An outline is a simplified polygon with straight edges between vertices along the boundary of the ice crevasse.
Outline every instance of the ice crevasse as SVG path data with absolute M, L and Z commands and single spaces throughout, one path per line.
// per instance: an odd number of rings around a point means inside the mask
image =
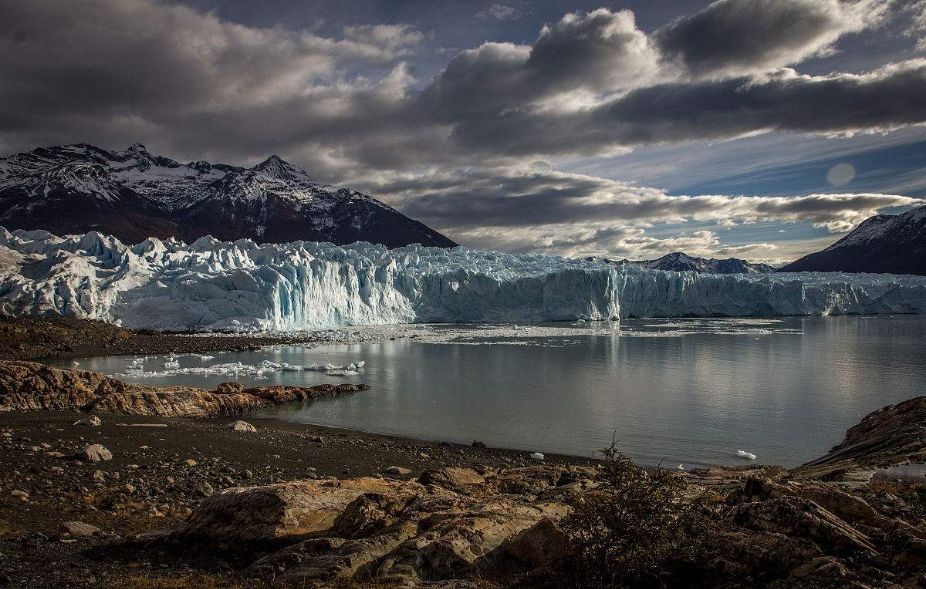
M 59 315 L 98 319 L 128 327 L 167 330 L 294 330 L 336 326 L 428 322 L 519 322 L 573 320 L 607 320 L 631 317 L 738 316 L 905 313 L 926 313 L 926 277 L 865 274 L 817 273 L 718 275 L 648 270 L 633 266 L 536 254 L 508 254 L 458 248 L 446 249 L 415 246 L 393 249 L 362 242 L 346 246 L 312 242 L 259 245 L 247 239 L 224 243 L 208 237 L 189 243 L 151 238 L 133 246 L 99 233 L 59 237 L 44 231 L 7 231 L 0 227 L 0 312 L 9 315 Z

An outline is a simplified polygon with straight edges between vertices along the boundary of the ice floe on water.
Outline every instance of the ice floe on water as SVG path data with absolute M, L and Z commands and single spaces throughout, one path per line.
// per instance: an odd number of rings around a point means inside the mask
M 577 326 L 626 318 L 714 316 L 739 317 L 926 312 L 926 277 L 835 273 L 792 273 L 720 275 L 660 271 L 593 260 L 534 254 L 507 254 L 458 248 L 448 249 L 411 246 L 394 249 L 362 242 L 346 246 L 302 241 L 260 245 L 247 239 L 228 243 L 204 237 L 191 244 L 151 238 L 133 246 L 99 233 L 58 237 L 43 231 L 7 231 L 0 227 L 0 312 L 10 315 L 53 314 L 98 319 L 133 328 L 185 331 L 288 331 L 337 326 L 442 322 L 533 323 L 549 321 L 576 322 Z
M 240 361 L 210 364 L 203 366 L 181 366 L 179 358 L 171 355 L 166 361 L 151 363 L 160 364 L 160 368 L 147 369 L 145 363 L 150 360 L 159 360 L 155 357 L 136 358 L 130 361 L 123 372 L 118 372 L 113 375 L 120 378 L 140 379 L 149 378 L 154 379 L 175 376 L 214 376 L 218 375 L 234 377 L 248 376 L 259 379 L 273 373 L 288 372 L 321 372 L 331 376 L 358 376 L 365 365 L 365 361 L 354 362 L 344 365 L 328 364 L 319 364 L 297 365 L 284 362 L 276 362 L 264 360 L 257 364 L 247 364 Z M 211 356 L 191 354 L 186 356 L 197 358 L 204 362 L 215 358 Z
M 524 325 L 518 324 L 487 325 L 483 324 L 433 324 L 378 326 L 357 326 L 308 333 L 320 343 L 355 344 L 402 340 L 431 344 L 484 345 L 513 345 L 555 347 L 580 342 L 589 337 L 678 337 L 703 334 L 742 336 L 765 336 L 775 334 L 802 334 L 801 330 L 793 320 L 753 318 L 745 319 L 710 319 L 656 320 L 631 320 L 623 322 L 589 321 L 581 324 L 565 323 Z

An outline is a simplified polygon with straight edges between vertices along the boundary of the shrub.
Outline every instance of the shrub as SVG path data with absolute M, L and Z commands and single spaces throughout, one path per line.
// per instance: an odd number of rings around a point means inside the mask
M 599 479 L 600 486 L 586 494 L 575 503 L 573 512 L 562 524 L 574 547 L 574 556 L 568 565 L 577 584 L 584 587 L 601 587 L 662 585 L 665 576 L 678 566 L 691 561 L 697 546 L 697 537 L 704 526 L 694 502 L 685 496 L 686 485 L 683 479 L 671 471 L 659 468 L 648 470 L 635 465 L 627 456 L 617 451 L 615 441 L 603 451 L 605 460 Z

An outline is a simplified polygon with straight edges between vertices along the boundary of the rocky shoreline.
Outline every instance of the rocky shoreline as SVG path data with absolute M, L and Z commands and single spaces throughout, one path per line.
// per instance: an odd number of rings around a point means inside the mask
M 135 331 L 98 321 L 65 317 L 9 317 L 0 315 L 0 360 L 60 361 L 92 356 L 203 353 L 219 351 L 244 351 L 274 345 L 325 343 L 325 339 L 313 334 L 202 334 Z
M 356 392 L 356 387 L 244 387 L 230 382 L 213 391 L 186 387 L 140 387 L 87 371 L 52 369 L 36 363 L 3 360 L 0 371 L 0 584 L 12 587 L 375 587 L 414 586 L 451 588 L 654 586 L 669 587 L 926 587 L 926 487 L 921 466 L 926 460 L 926 396 L 875 411 L 846 433 L 845 440 L 820 459 L 791 470 L 772 466 L 720 467 L 687 471 L 643 471 L 617 455 L 601 461 L 547 455 L 541 462 L 523 452 L 411 440 L 284 423 L 253 414 L 238 422 L 235 417 L 264 406 Z
M 179 417 L 212 417 L 237 415 L 285 403 L 306 402 L 362 391 L 368 388 L 363 384 L 327 384 L 305 387 L 273 385 L 246 388 L 237 382 L 222 383 L 213 391 L 195 387 L 162 387 L 131 384 L 92 371 L 53 368 L 34 362 L 0 360 L 0 411 L 61 410 L 74 410 L 95 413 L 144 416 Z

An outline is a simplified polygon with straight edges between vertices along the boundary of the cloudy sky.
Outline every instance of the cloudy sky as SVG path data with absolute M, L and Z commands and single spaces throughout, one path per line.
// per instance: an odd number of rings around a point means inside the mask
M 783 262 L 828 245 L 870 214 L 905 210 L 926 196 L 926 0 L 627 0 L 623 1 L 483 0 L 0 0 L 0 154 L 81 141 L 116 150 L 141 141 L 153 152 L 179 159 L 252 164 L 273 153 L 306 168 L 318 180 L 365 190 L 469 247 L 648 259 L 673 251 Z

